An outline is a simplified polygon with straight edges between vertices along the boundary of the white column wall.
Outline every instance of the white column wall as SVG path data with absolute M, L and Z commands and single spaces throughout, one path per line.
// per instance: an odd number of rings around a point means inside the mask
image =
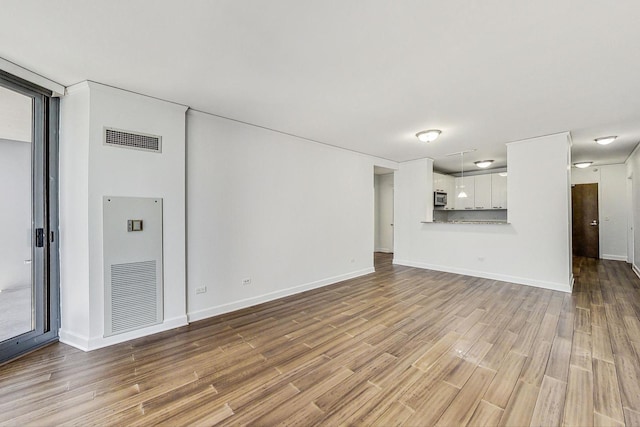
M 60 332 L 61 341 L 86 350 L 93 349 L 186 324 L 185 217 L 185 117 L 186 107 L 91 82 L 82 83 L 71 89 L 62 102 L 60 150 L 61 198 L 61 291 L 62 325 Z M 104 279 L 103 260 L 102 199 L 105 195 L 139 197 L 163 197 L 164 295 L 164 323 L 158 325 L 104 338 Z M 104 126 L 125 130 L 162 136 L 162 154 L 103 145 Z
M 509 177 L 508 181 L 509 225 L 421 223 L 422 220 L 431 221 L 432 163 L 427 160 L 401 163 L 396 174 L 396 250 L 394 263 L 489 278 L 569 292 L 572 287 L 570 213 L 570 135 L 562 133 L 508 144 Z
M 629 247 L 632 257 L 630 261 L 635 272 L 640 278 L 640 144 L 634 151 L 628 159 L 626 163 L 627 168 L 627 172 L 626 176 L 631 179 L 630 197 L 627 198 L 629 205 L 629 219 L 631 227 L 629 235 L 633 247 Z

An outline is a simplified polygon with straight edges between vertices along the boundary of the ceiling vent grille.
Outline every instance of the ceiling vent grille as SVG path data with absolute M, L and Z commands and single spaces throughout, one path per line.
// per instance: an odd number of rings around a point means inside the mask
M 111 128 L 105 128 L 104 137 L 104 141 L 105 145 L 115 146 L 159 153 L 162 151 L 162 140 L 161 136 L 152 135 L 134 132 L 125 131 Z

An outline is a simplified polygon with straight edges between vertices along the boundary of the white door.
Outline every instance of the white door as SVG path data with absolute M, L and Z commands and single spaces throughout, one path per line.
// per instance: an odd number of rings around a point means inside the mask
M 394 213 L 393 207 L 394 199 L 394 176 L 391 172 L 390 174 L 380 175 L 378 181 L 379 185 L 378 212 L 378 225 L 379 235 L 377 251 L 391 253 L 393 252 L 393 248 L 394 228 L 393 229 Z

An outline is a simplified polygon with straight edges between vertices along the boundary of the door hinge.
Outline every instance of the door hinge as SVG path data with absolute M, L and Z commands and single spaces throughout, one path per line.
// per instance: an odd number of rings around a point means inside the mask
M 44 247 L 44 229 L 42 228 L 37 228 L 36 231 L 36 247 Z

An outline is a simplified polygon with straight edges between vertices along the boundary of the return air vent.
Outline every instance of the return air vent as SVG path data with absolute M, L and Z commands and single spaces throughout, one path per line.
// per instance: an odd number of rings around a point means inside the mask
M 111 265 L 111 313 L 112 319 L 111 330 L 113 334 L 140 328 L 158 323 L 156 262 L 150 261 Z
M 155 152 L 159 153 L 162 152 L 162 140 L 161 136 L 126 131 L 110 128 L 105 128 L 104 139 L 105 145 L 115 146 L 140 150 Z

